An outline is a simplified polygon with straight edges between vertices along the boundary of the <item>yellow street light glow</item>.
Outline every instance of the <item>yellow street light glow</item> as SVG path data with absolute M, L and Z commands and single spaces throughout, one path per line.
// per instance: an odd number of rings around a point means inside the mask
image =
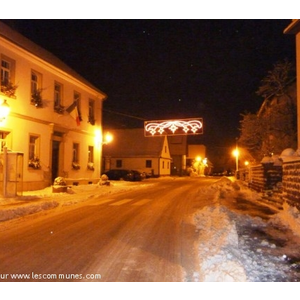
M 240 150 L 236 149 L 234 151 L 233 149 L 233 153 L 232 151 L 233 156 L 238 157 L 239 155 L 239 151 Z
M 111 133 L 107 132 L 104 136 L 104 139 L 103 144 L 107 144 L 111 142 L 112 142 L 113 138 L 113 135 Z
M 0 106 L 0 121 L 4 121 L 2 120 L 6 119 L 10 112 L 10 106 L 8 104 L 6 99 L 5 98 Z

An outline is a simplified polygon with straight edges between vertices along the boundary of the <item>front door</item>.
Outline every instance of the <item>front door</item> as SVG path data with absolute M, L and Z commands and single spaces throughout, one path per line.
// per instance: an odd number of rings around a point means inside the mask
M 60 156 L 59 158 L 60 143 L 62 142 L 55 140 L 53 140 L 52 143 L 52 182 L 54 182 L 55 178 L 57 178 L 59 175 L 59 162 Z

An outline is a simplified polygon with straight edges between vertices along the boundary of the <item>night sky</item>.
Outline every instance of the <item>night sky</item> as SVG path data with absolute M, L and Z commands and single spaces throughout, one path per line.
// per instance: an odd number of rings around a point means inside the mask
M 18 20 L 8 21 L 14 28 L 33 41 L 54 54 L 109 96 L 104 105 L 103 122 L 104 128 L 120 128 L 143 127 L 144 120 L 202 117 L 204 121 L 204 134 L 197 137 L 197 142 L 205 144 L 210 147 L 218 147 L 234 145 L 235 139 L 239 134 L 240 114 L 246 111 L 255 112 L 259 109 L 263 99 L 256 95 L 260 82 L 273 67 L 275 63 L 286 58 L 295 63 L 295 36 L 284 35 L 283 30 L 290 24 L 291 20 L 202 20 L 156 20 L 115 20 Z

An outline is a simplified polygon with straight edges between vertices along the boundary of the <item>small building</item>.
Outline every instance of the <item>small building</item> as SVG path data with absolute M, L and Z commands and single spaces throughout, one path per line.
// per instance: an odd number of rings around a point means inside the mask
M 0 116 L 0 152 L 4 149 L 9 153 L 13 152 L 22 153 L 21 157 L 23 161 L 18 172 L 17 179 L 22 175 L 23 190 L 31 190 L 42 189 L 52 184 L 55 178 L 59 176 L 76 179 L 83 178 L 95 179 L 100 177 L 102 149 L 102 105 L 106 95 L 79 75 L 56 57 L 9 27 L 0 22 L 0 49 L 1 71 L 0 105 L 11 108 L 8 117 Z M 3 180 L 3 165 L 0 165 L 0 185 Z
M 113 137 L 113 141 L 109 144 L 103 146 L 103 172 L 112 169 L 131 169 L 140 171 L 150 175 L 151 176 L 165 176 L 170 175 L 171 167 L 171 161 L 172 161 L 169 148 L 168 140 L 166 136 L 148 137 L 144 137 L 144 128 L 139 128 L 135 129 L 121 129 L 109 130 Z
M 172 159 L 171 168 L 171 174 L 181 176 L 186 174 L 186 170 L 187 166 L 186 167 L 187 147 L 187 135 L 176 135 L 172 136 L 168 136 L 168 141 L 171 155 Z

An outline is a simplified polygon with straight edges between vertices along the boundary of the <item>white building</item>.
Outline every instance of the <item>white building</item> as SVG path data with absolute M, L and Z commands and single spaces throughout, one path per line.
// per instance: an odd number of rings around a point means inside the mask
M 84 177 L 90 180 L 96 180 L 100 177 L 101 169 L 102 143 L 102 104 L 106 97 L 104 93 L 92 85 L 54 56 L 4 24 L 0 23 L 1 88 L 0 95 L 0 106 L 5 102 L 10 106 L 10 113 L 6 118 L 0 117 L 0 129 L 1 151 L 16 152 L 22 153 L 22 160 L 23 166 L 18 166 L 16 170 L 7 170 L 15 174 L 9 176 L 20 178 L 23 183 L 23 190 L 30 190 L 41 189 L 52 184 L 54 179 L 59 176 L 76 180 Z M 3 157 L 0 166 L 0 180 L 3 181 Z
M 104 146 L 103 151 L 104 165 L 104 171 L 112 169 L 131 169 L 140 171 L 153 176 L 163 176 L 170 175 L 171 171 L 171 163 L 172 159 L 170 153 L 167 136 L 144 137 L 144 128 L 137 128 L 135 129 L 120 129 L 110 130 L 110 132 L 114 138 L 110 144 Z

